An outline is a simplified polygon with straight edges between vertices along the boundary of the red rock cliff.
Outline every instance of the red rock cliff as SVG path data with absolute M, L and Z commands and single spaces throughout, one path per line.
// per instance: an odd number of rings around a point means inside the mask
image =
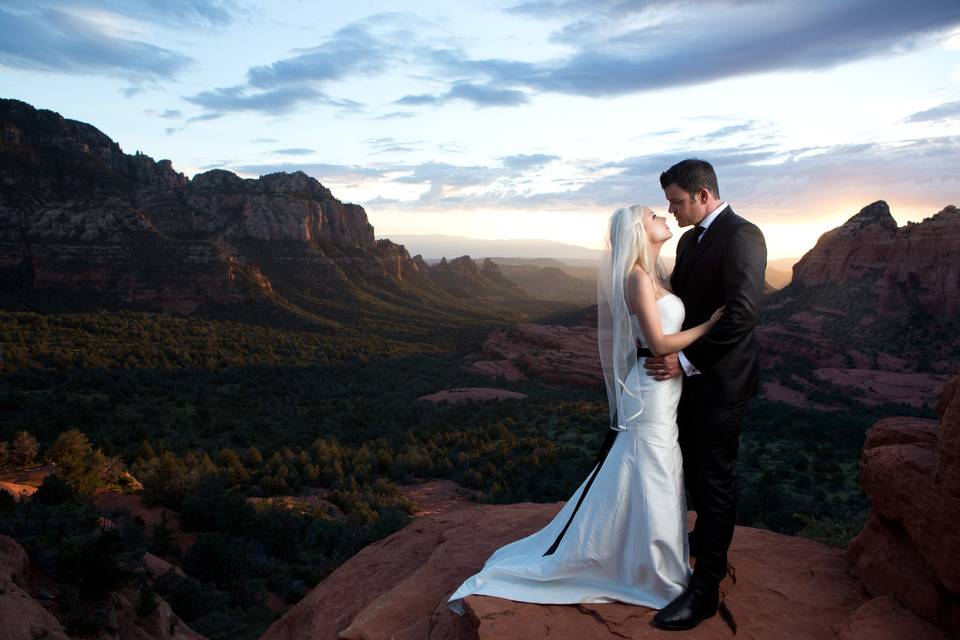
M 903 305 L 904 295 L 913 296 L 927 313 L 945 315 L 960 314 L 960 211 L 954 206 L 949 206 L 920 223 L 911 223 L 898 228 L 886 202 L 881 200 L 867 206 L 841 226 L 822 235 L 813 249 L 793 267 L 793 282 L 809 285 L 844 282 L 866 278 L 877 278 L 876 286 L 880 296 L 881 311 L 894 312 Z
M 860 468 L 860 482 L 870 501 L 871 513 L 863 531 L 850 543 L 849 552 L 866 587 L 872 594 L 890 596 L 918 615 L 946 629 L 960 629 L 960 504 L 960 375 L 946 386 L 938 407 L 941 422 L 912 418 L 891 418 L 879 421 L 868 432 Z
M 401 246 L 378 246 L 363 207 L 340 202 L 318 181 L 302 172 L 272 174 L 248 180 L 227 171 L 214 170 L 196 175 L 192 180 L 174 171 L 169 160 L 155 162 L 144 154 L 126 155 L 117 143 L 95 128 L 16 100 L 0 100 L 0 287 L 7 293 L 56 295 L 96 304 L 118 303 L 168 311 L 189 312 L 206 303 L 229 304 L 272 293 L 270 278 L 262 264 L 267 256 L 282 273 L 284 265 L 303 270 L 317 286 L 347 280 L 351 270 L 366 276 L 400 278 L 405 270 L 417 272 L 416 264 Z

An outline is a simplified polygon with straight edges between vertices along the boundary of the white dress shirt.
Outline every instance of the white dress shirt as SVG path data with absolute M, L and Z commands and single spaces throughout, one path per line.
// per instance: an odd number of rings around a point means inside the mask
M 722 202 L 718 206 L 705 217 L 698 225 L 703 229 L 697 240 L 698 244 L 703 239 L 709 227 L 722 211 L 728 207 L 728 203 Z M 701 373 L 686 357 L 681 350 L 678 354 L 679 361 L 683 369 L 687 376 L 697 375 Z

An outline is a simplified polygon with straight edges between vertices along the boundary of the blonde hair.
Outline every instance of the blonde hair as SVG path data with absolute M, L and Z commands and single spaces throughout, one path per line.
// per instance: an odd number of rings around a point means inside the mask
M 654 261 L 648 250 L 648 237 L 643 222 L 643 211 L 650 208 L 640 205 L 633 205 L 626 209 L 631 217 L 629 227 L 633 232 L 630 258 L 627 262 L 627 271 L 631 270 L 634 264 L 637 264 L 659 284 L 663 289 L 670 290 L 669 281 L 662 259 L 658 256 Z

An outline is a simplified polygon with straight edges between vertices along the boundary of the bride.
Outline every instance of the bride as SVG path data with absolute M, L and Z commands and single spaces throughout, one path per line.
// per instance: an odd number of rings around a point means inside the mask
M 617 209 L 609 219 L 598 276 L 598 343 L 604 372 L 611 419 L 606 438 L 589 475 L 545 528 L 495 550 L 478 573 L 468 578 L 448 599 L 448 608 L 463 615 L 462 598 L 473 593 L 526 602 L 557 604 L 620 602 L 661 609 L 684 591 L 692 572 L 689 561 L 685 499 L 676 420 L 682 377 L 660 380 L 647 375 L 638 357 L 678 352 L 703 335 L 720 319 L 720 308 L 704 323 L 681 332 L 685 307 L 679 298 L 669 291 L 659 252 L 671 235 L 665 220 L 643 205 Z

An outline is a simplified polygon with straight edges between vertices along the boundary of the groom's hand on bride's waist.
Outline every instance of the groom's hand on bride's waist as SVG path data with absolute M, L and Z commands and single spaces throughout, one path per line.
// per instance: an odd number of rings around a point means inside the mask
M 677 353 L 671 353 L 660 356 L 645 358 L 644 365 L 647 371 L 647 375 L 654 377 L 658 380 L 666 380 L 683 374 Z

